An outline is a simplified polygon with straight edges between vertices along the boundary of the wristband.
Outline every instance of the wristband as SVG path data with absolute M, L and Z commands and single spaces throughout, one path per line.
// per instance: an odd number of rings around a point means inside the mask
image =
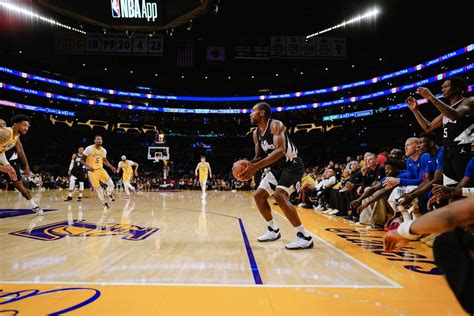
M 470 196 L 474 195 L 474 188 L 462 188 L 462 196 Z
M 410 233 L 410 228 L 413 222 L 414 221 L 404 221 L 404 222 L 400 224 L 400 225 L 397 229 L 398 234 L 404 238 L 411 240 L 414 240 L 418 238 L 419 236 L 420 235 L 415 235 Z

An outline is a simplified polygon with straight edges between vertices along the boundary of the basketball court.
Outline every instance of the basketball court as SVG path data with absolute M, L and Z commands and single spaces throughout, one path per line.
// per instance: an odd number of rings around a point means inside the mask
M 255 240 L 265 227 L 249 192 L 209 192 L 207 199 L 202 200 L 199 191 L 167 192 L 144 192 L 127 201 L 119 197 L 110 210 L 104 211 L 97 199 L 90 197 L 81 202 L 62 203 L 64 193 L 56 191 L 36 193 L 36 199 L 42 203 L 46 212 L 42 217 L 20 212 L 25 203 L 17 193 L 3 191 L 0 227 L 2 257 L 0 262 L 3 312 L 15 310 L 25 315 L 50 314 L 92 315 L 233 314 L 269 315 L 287 314 L 307 315 L 331 312 L 335 314 L 375 314 L 379 315 L 430 314 L 463 315 L 453 295 L 432 261 L 431 249 L 423 245 L 410 246 L 405 252 L 384 253 L 382 249 L 382 233 L 358 230 L 343 220 L 309 210 L 298 209 L 303 223 L 315 237 L 315 248 L 308 250 L 288 251 L 283 246 L 295 236 L 293 230 L 276 205 L 272 206 L 282 231 L 282 239 L 269 243 L 260 243 Z M 448 303 L 451 311 L 442 312 Z
M 472 17 L 463 0 L 428 4 L 418 1 L 333 0 L 329 1 L 178 0 L 0 0 L 0 316 L 35 315 L 330 315 L 456 316 L 471 311 L 472 239 L 465 207 L 454 199 L 471 194 L 474 184 L 473 64 Z

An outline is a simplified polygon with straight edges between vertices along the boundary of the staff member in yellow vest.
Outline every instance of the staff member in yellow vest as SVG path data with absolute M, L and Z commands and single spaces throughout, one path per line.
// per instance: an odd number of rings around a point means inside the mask
M 195 174 L 197 177 L 199 172 L 199 182 L 201 186 L 202 192 L 202 198 L 203 200 L 206 196 L 207 181 L 208 177 L 212 179 L 212 173 L 210 165 L 207 161 L 206 163 L 206 157 L 202 155 L 201 156 L 201 160 L 197 165 L 197 166 L 195 170 Z
M 106 171 L 103 167 L 104 164 L 112 170 L 112 172 L 115 172 L 115 167 L 106 159 L 107 151 L 102 146 L 103 140 L 101 136 L 97 135 L 94 139 L 94 145 L 91 145 L 86 148 L 81 158 L 81 162 L 85 165 L 88 170 L 88 176 L 91 186 L 97 193 L 105 208 L 110 208 L 104 196 L 104 193 L 100 183 L 107 184 L 106 194 L 113 202 L 115 199 L 113 195 L 114 188 L 114 184 Z
M 11 182 L 12 182 L 14 186 L 22 195 L 26 199 L 30 202 L 32 211 L 33 211 L 38 215 L 44 215 L 43 211 L 33 200 L 30 192 L 25 187 L 21 179 L 20 166 L 17 161 L 11 165 L 7 158 L 5 153 L 14 147 L 19 158 L 24 168 L 24 173 L 27 178 L 31 175 L 27 158 L 20 140 L 20 136 L 26 134 L 30 126 L 30 118 L 25 115 L 17 115 L 12 118 L 12 127 L 2 127 L 2 133 L 5 137 L 0 138 L 4 140 L 0 142 L 0 166 L 2 166 L 1 171 L 7 173 Z
M 119 173 L 121 169 L 122 171 L 123 169 L 122 179 L 124 187 L 126 194 L 126 199 L 130 199 L 130 191 L 128 190 L 132 190 L 135 194 L 135 189 L 130 183 L 132 176 L 138 177 L 138 172 L 137 172 L 139 165 L 131 160 L 127 160 L 127 158 L 124 154 L 122 157 L 121 155 L 121 160 L 118 165 L 118 167 L 116 173 Z

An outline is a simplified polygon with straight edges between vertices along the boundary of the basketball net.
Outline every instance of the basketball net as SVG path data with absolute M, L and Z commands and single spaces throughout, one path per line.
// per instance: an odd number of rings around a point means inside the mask
M 161 162 L 159 161 L 162 160 L 162 153 L 160 152 L 155 152 L 154 160 L 154 164 L 155 163 Z

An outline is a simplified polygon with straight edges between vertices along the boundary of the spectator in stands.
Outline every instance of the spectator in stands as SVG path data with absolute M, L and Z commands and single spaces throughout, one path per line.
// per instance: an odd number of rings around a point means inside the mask
M 419 212 L 409 212 L 403 207 L 398 208 L 398 200 L 402 194 L 413 191 L 422 181 L 423 171 L 425 167 L 422 165 L 420 157 L 420 139 L 415 137 L 409 137 L 405 143 L 405 154 L 408 158 L 406 164 L 407 171 L 401 174 L 397 177 L 387 177 L 384 181 L 384 185 L 388 188 L 396 188 L 391 193 L 388 201 L 394 213 L 401 211 L 404 220 L 409 220 L 413 216 L 418 216 Z
M 367 225 L 374 229 L 382 228 L 385 224 L 387 220 L 389 211 L 386 206 L 384 200 L 393 189 L 383 185 L 385 178 L 382 179 L 375 182 L 371 187 L 367 188 L 361 196 L 350 203 L 350 207 L 354 210 L 356 210 L 356 217 L 352 220 L 357 221 L 358 225 Z M 398 177 L 402 164 L 401 160 L 393 158 L 389 158 L 385 163 L 384 169 L 386 177 Z M 371 206 L 374 203 L 380 201 L 377 205 Z
M 377 159 L 375 154 L 371 153 L 366 153 L 367 165 L 366 167 L 362 167 L 361 171 L 363 176 L 362 185 L 359 189 L 358 195 L 362 195 L 364 189 L 374 184 L 374 182 L 379 181 L 385 177 L 385 172 L 384 168 L 377 163 Z
M 334 213 L 340 216 L 348 216 L 349 204 L 350 202 L 357 198 L 356 192 L 358 188 L 362 186 L 363 178 L 360 166 L 357 161 L 353 161 L 350 163 L 351 167 L 351 174 L 349 178 L 345 183 L 343 187 L 336 193 L 335 202 L 335 208 L 340 212 Z
M 420 151 L 424 153 L 420 158 L 421 164 L 424 168 L 422 172 L 423 181 L 413 190 L 400 196 L 400 200 L 403 200 L 402 204 L 406 209 L 410 206 L 414 198 L 418 198 L 418 203 L 421 213 L 427 213 L 427 204 L 429 197 L 429 192 L 434 184 L 442 183 L 442 171 L 436 175 L 436 171 L 438 166 L 442 160 L 442 156 L 443 148 L 439 148 L 436 144 L 436 138 L 434 134 L 430 133 L 420 134 L 421 148 L 420 146 Z
M 379 166 L 384 166 L 386 160 L 388 159 L 389 155 L 389 149 L 386 147 L 382 147 L 380 150 L 379 154 L 377 156 L 377 164 L 381 165 Z
M 316 184 L 316 188 L 311 192 L 312 201 L 315 209 L 325 211 L 333 211 L 333 209 L 329 208 L 328 205 L 329 196 L 331 188 L 335 185 L 337 181 L 335 176 L 334 169 L 327 169 L 324 174 L 322 180 Z

